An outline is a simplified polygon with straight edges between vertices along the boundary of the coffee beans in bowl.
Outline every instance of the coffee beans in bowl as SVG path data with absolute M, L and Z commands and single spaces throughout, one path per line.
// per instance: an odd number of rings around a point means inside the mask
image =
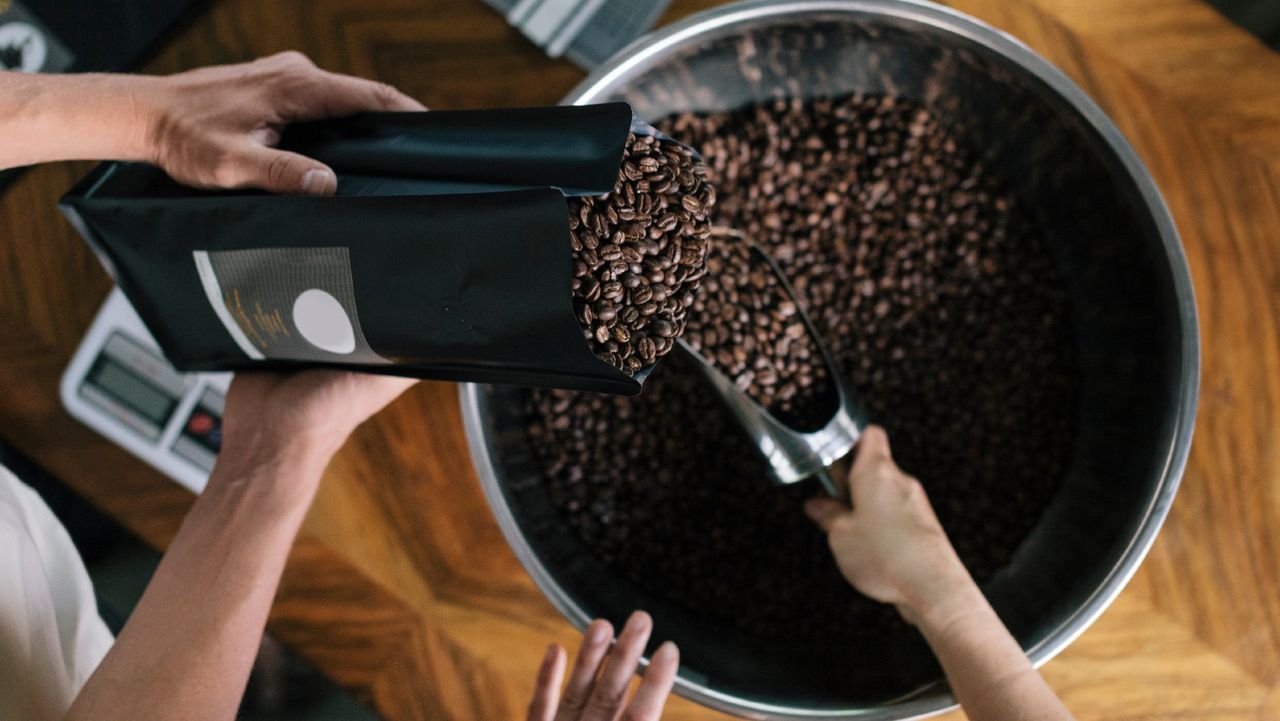
M 807 101 L 778 100 L 726 112 L 675 115 L 658 123 L 660 129 L 701 152 L 720 197 L 711 217 L 715 224 L 743 231 L 775 259 L 805 305 L 836 366 L 858 394 L 872 420 L 887 426 L 899 464 L 921 480 L 964 563 L 982 581 L 1003 567 L 1039 519 L 1062 480 L 1073 442 L 1077 372 L 1067 298 L 1035 218 L 937 118 L 914 102 L 890 96 L 857 95 Z M 547 497 L 593 555 L 642 588 L 716 625 L 780 642 L 897 643 L 914 633 L 892 610 L 858 595 L 838 574 L 822 536 L 802 514 L 802 500 L 819 492 L 815 485 L 774 486 L 754 449 L 690 361 L 674 357 L 655 370 L 639 398 L 608 398 L 576 392 L 528 391 L 525 404 L 527 440 L 545 477 Z M 757 277 L 741 252 L 717 242 L 697 302 L 688 312 L 686 340 L 718 358 L 724 333 L 741 337 L 724 345 L 723 367 L 737 374 L 802 361 L 801 352 L 760 346 L 736 356 L 753 324 L 739 322 L 741 304 L 760 305 L 765 325 L 789 328 L 790 308 Z M 773 402 L 757 373 L 743 382 L 767 403 Z
M 776 258 L 833 356 L 837 384 L 851 386 L 865 418 L 886 426 L 898 461 L 921 480 L 948 534 L 1010 632 L 1038 665 L 1063 650 L 1107 607 L 1151 547 L 1178 487 L 1195 419 L 1199 336 L 1185 254 L 1152 178 L 1102 110 L 1050 64 L 1001 32 L 946 8 L 897 3 L 808 3 L 784 1 L 717 8 L 635 44 L 571 93 L 566 103 L 621 99 L 704 157 L 719 197 L 711 222 L 742 231 Z M 637 606 L 649 610 L 662 637 L 681 644 L 680 695 L 724 712 L 749 718 L 917 719 L 955 706 L 934 656 L 917 631 L 899 621 L 896 612 L 855 593 L 834 569 L 825 538 L 804 515 L 801 501 L 821 492 L 820 483 L 773 484 L 769 465 L 686 353 L 674 353 L 648 373 L 640 396 L 616 401 L 475 384 L 460 391 L 472 455 L 497 522 L 539 589 L 580 629 L 596 616 L 620 621 Z M 688 112 L 684 130 L 674 130 L 676 115 Z
M 660 136 L 632 133 L 628 137 L 617 181 L 611 193 L 599 196 L 572 197 L 568 199 L 572 249 L 574 254 L 572 292 L 575 312 L 591 350 L 604 361 L 630 374 L 647 368 L 671 351 L 676 338 L 684 331 L 688 313 L 706 269 L 708 239 L 711 231 L 708 215 L 717 199 L 704 165 L 689 148 Z

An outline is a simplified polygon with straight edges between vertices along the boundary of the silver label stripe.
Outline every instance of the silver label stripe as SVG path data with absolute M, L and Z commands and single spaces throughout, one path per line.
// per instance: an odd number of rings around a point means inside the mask
M 210 261 L 208 251 L 194 251 L 193 255 L 198 273 L 207 298 L 212 308 L 232 338 L 244 353 L 253 360 L 263 360 L 266 356 L 253 345 L 226 307 L 220 286 Z

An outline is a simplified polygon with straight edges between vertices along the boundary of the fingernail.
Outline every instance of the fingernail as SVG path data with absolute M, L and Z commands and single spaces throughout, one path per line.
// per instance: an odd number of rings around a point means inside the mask
M 320 169 L 307 170 L 302 179 L 301 192 L 305 194 L 312 194 L 325 192 L 327 188 L 333 187 L 336 188 L 336 177 L 331 171 Z
M 553 643 L 548 646 L 547 650 L 542 663 L 542 670 L 545 671 L 550 668 L 554 661 L 558 650 L 558 645 Z
M 624 628 L 624 632 L 630 632 L 634 633 L 639 632 L 648 624 L 648 619 L 647 615 L 641 612 L 637 611 L 630 616 Z
M 595 645 L 603 644 L 609 640 L 610 628 L 605 624 L 596 624 L 589 630 L 588 643 Z
M 659 646 L 652 658 L 652 662 L 664 661 L 674 657 L 678 657 L 679 650 L 676 644 L 671 641 L 667 641 Z
M 804 502 L 803 510 L 808 519 L 816 521 L 818 518 L 818 510 L 816 505 L 812 500 Z

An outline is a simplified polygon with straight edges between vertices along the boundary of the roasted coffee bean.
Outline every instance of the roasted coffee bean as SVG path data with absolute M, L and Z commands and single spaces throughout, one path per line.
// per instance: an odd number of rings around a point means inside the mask
M 743 237 L 723 229 L 713 235 L 707 265 L 708 281 L 693 306 L 683 339 L 740 388 L 788 426 L 803 431 L 818 430 L 830 420 L 838 406 L 837 391 L 820 351 L 803 323 L 795 321 L 796 308 L 777 272 Z
M 654 341 L 646 335 L 638 335 L 636 342 L 637 351 L 641 359 L 650 364 L 656 357 L 657 350 Z
M 659 125 L 664 132 L 700 150 L 719 195 L 711 220 L 754 239 L 778 261 L 838 367 L 859 394 L 871 419 L 887 427 L 898 463 L 921 481 L 962 560 L 980 581 L 1002 569 L 1039 519 L 1060 485 L 1074 441 L 1078 380 L 1068 303 L 1036 216 L 984 164 L 944 124 L 917 104 L 900 98 L 856 96 L 808 101 L 783 99 L 726 113 L 672 116 Z M 801 501 L 820 492 L 813 482 L 783 487 L 769 482 L 765 463 L 693 365 L 679 354 L 659 364 L 636 399 L 544 390 L 527 392 L 528 441 L 550 501 L 589 553 L 650 596 L 691 610 L 709 625 L 780 643 L 873 643 L 884 647 L 915 635 L 893 609 L 858 595 L 839 575 L 822 534 L 803 516 Z M 723 350 L 714 319 L 697 320 L 696 298 L 739 281 L 707 274 L 688 311 L 688 323 L 702 323 L 704 341 Z M 802 359 L 785 331 L 773 344 L 780 384 Z M 659 313 L 644 332 L 661 354 L 680 330 Z M 780 302 L 775 309 L 789 328 L 796 319 Z M 745 363 L 762 386 L 770 372 Z M 751 325 L 756 357 L 767 353 Z
M 664 332 L 653 331 L 654 336 L 675 337 L 683 330 L 686 308 L 692 304 L 705 271 L 706 247 L 709 237 L 708 214 L 716 198 L 707 180 L 707 168 L 685 147 L 667 140 L 632 134 L 628 138 L 615 190 L 606 196 L 569 198 L 571 246 L 575 258 L 572 294 L 588 343 L 597 356 L 631 374 L 654 363 L 669 352 L 674 344 L 647 343 L 651 353 L 641 353 L 636 345 L 654 322 L 665 324 Z M 672 294 L 678 299 L 664 319 L 659 312 Z M 680 265 L 684 272 L 669 277 L 665 269 Z M 665 283 L 659 293 L 649 283 Z M 607 311 L 596 301 L 608 301 Z M 585 303 L 596 304 L 585 312 Z M 620 352 L 606 344 L 615 343 Z
M 656 334 L 664 338 L 672 338 L 678 334 L 678 329 L 675 324 L 663 319 L 660 319 L 653 322 L 653 329 Z

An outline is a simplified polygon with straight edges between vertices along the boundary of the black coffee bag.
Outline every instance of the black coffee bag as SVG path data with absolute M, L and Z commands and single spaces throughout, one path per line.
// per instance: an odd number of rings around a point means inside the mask
M 153 166 L 105 163 L 68 194 L 60 204 L 142 316 L 171 362 L 180 370 L 288 369 L 321 366 L 439 379 L 568 388 L 620 394 L 637 394 L 652 365 L 630 374 L 600 359 L 590 348 L 570 296 L 575 263 L 565 197 L 607 195 L 615 189 L 627 140 L 651 129 L 635 122 L 627 104 L 509 110 L 370 114 L 292 126 L 281 146 L 326 162 L 339 175 L 336 197 L 277 196 L 251 191 L 208 192 L 182 187 Z

